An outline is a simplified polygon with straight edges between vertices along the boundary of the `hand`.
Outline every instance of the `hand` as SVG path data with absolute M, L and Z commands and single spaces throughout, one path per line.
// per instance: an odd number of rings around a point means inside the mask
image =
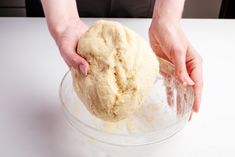
M 77 46 L 81 35 L 87 31 L 87 27 L 83 22 L 79 20 L 80 21 L 73 23 L 75 24 L 70 24 L 61 30 L 55 38 L 57 44 L 59 48 L 61 54 L 68 66 L 73 68 L 78 69 L 85 75 L 87 75 L 89 69 L 89 65 L 86 60 L 77 54 Z
M 194 88 L 195 98 L 193 106 L 193 111 L 198 113 L 200 104 L 203 85 L 202 72 L 202 59 L 187 39 L 181 28 L 179 23 L 174 22 L 172 23 L 164 21 L 159 21 L 153 20 L 149 29 L 149 37 L 151 46 L 153 50 L 158 56 L 167 60 L 171 62 L 175 65 L 175 73 L 178 80 L 184 85 L 192 85 Z

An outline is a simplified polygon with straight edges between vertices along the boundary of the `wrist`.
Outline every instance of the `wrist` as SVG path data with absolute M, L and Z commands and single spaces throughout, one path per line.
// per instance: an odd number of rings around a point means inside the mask
M 170 23 L 174 24 L 175 23 L 179 23 L 181 19 L 184 5 L 185 0 L 159 0 L 155 2 L 154 10 L 153 14 L 153 18 L 152 18 L 155 23 Z
M 163 27 L 167 27 L 172 26 L 176 27 L 180 26 L 180 18 L 179 20 L 177 19 L 172 19 L 164 17 L 165 18 L 153 18 L 151 24 L 151 26 L 157 27 L 158 28 Z
M 152 18 L 152 22 L 151 25 L 153 24 L 157 26 L 163 26 L 172 25 L 176 25 L 174 26 L 180 25 L 180 22 L 181 18 L 166 16 L 162 17 L 158 17 L 154 16 L 156 17 Z

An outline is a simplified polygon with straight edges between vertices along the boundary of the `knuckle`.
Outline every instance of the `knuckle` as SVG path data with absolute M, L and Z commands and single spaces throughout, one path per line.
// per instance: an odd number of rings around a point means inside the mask
M 172 60 L 175 59 L 175 60 L 179 58 L 181 58 L 185 56 L 185 52 L 183 48 L 175 47 L 173 48 L 171 48 L 169 52 L 169 55 Z
M 181 76 L 183 73 L 181 69 L 177 69 L 179 70 L 176 70 L 176 74 L 177 76 Z
M 79 64 L 84 63 L 84 59 L 80 56 L 77 54 L 73 54 L 72 57 L 73 55 L 72 59 L 74 63 Z
M 174 46 L 176 47 L 172 48 L 174 54 L 178 56 L 180 55 L 181 56 L 185 54 L 186 50 L 182 47 Z
M 76 63 L 80 62 L 80 57 L 77 55 L 71 55 L 71 60 L 72 58 L 73 62 L 78 62 Z
M 176 76 L 179 80 L 183 80 L 184 76 L 184 74 L 183 70 L 179 69 L 180 70 L 176 70 Z

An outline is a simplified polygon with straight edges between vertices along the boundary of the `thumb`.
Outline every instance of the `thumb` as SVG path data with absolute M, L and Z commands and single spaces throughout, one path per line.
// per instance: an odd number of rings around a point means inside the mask
M 68 59 L 72 66 L 73 67 L 76 69 L 78 69 L 82 74 L 86 76 L 88 73 L 89 69 L 89 65 L 86 60 L 74 52 L 74 53 L 69 54 Z
M 177 78 L 182 84 L 186 86 L 189 85 L 194 85 L 194 83 L 192 79 L 190 77 L 187 71 L 186 64 L 186 52 L 185 54 L 182 50 L 178 50 L 178 51 L 173 52 L 172 62 L 174 63 L 175 67 L 175 73 Z
M 83 75 L 87 75 L 89 70 L 89 65 L 87 61 L 85 59 L 78 55 L 74 49 L 69 47 L 66 47 L 61 49 L 61 54 L 63 57 L 65 61 L 68 65 L 69 67 L 73 66 L 72 67 L 80 71 Z

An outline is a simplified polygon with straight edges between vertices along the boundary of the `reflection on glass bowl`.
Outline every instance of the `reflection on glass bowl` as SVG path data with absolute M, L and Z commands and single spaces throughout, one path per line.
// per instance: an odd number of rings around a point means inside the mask
M 62 102 L 65 115 L 67 120 L 75 130 L 84 135 L 100 142 L 113 145 L 124 146 L 139 146 L 153 143 L 160 142 L 172 136 L 184 127 L 188 120 L 191 112 L 194 99 L 193 87 L 186 87 L 180 84 L 174 77 L 174 67 L 171 63 L 159 58 L 161 75 L 157 76 L 156 80 L 147 98 L 143 104 L 140 110 L 127 119 L 117 122 L 107 122 L 100 119 L 91 114 L 80 100 L 74 90 L 72 81 L 71 72 L 66 73 L 61 83 L 60 90 L 60 97 Z

